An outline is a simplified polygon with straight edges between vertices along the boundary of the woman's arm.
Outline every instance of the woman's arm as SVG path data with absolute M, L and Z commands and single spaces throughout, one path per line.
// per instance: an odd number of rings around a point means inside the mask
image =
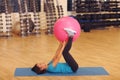
M 60 42 L 60 44 L 58 48 L 54 57 L 53 58 L 52 63 L 53 61 L 53 66 L 55 67 L 59 61 L 62 55 L 62 52 L 65 46 L 66 42 L 64 41 L 65 42 Z
M 53 60 L 58 56 L 61 49 L 63 45 L 61 41 L 58 47 L 52 60 Z

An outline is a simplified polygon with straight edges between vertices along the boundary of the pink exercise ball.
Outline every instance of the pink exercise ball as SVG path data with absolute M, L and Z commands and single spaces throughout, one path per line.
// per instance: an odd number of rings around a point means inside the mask
M 78 21 L 72 17 L 63 17 L 59 19 L 55 22 L 53 30 L 54 32 L 54 34 L 58 41 L 63 41 L 68 40 L 68 35 L 64 29 L 65 28 L 69 28 L 76 31 L 76 33 L 74 37 L 73 36 L 73 41 L 74 41 L 79 37 L 81 30 L 81 29 L 80 25 Z

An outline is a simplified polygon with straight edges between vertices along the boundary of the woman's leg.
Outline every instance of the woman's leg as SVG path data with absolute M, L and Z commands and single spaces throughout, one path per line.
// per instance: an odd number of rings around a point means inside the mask
M 68 62 L 68 64 L 71 68 L 73 71 L 74 72 L 76 72 L 78 68 L 78 64 L 77 63 L 74 59 L 69 52 L 72 46 L 72 42 L 73 38 L 71 37 L 69 37 L 68 41 L 62 53 L 64 58 L 66 62 L 67 64 Z

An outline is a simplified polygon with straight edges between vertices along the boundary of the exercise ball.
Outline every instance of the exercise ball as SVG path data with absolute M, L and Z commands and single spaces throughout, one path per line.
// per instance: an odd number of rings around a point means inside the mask
M 76 33 L 73 38 L 73 42 L 74 41 L 79 37 L 81 30 L 81 28 L 79 22 L 75 19 L 71 17 L 70 17 L 66 16 L 68 17 L 63 17 L 57 20 L 54 25 L 53 32 L 58 41 L 63 41 L 68 40 L 68 35 L 64 29 L 65 28 L 69 28 L 76 31 Z

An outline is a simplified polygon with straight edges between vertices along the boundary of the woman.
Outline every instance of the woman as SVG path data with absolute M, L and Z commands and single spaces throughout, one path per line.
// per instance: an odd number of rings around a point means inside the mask
M 66 41 L 60 42 L 60 44 L 57 50 L 55 55 L 51 61 L 47 64 L 43 63 L 38 63 L 31 69 L 38 74 L 41 74 L 47 72 L 45 71 L 50 72 L 56 72 L 56 73 L 60 72 L 65 73 L 69 73 L 76 72 L 78 68 L 78 64 L 77 63 L 74 59 L 70 54 L 69 52 L 71 48 L 72 44 L 73 36 L 75 35 L 76 31 L 73 30 L 68 28 L 63 29 L 67 32 L 69 39 L 68 37 L 68 41 Z M 62 55 L 63 55 L 64 59 L 65 59 L 66 63 L 59 63 L 59 61 Z

